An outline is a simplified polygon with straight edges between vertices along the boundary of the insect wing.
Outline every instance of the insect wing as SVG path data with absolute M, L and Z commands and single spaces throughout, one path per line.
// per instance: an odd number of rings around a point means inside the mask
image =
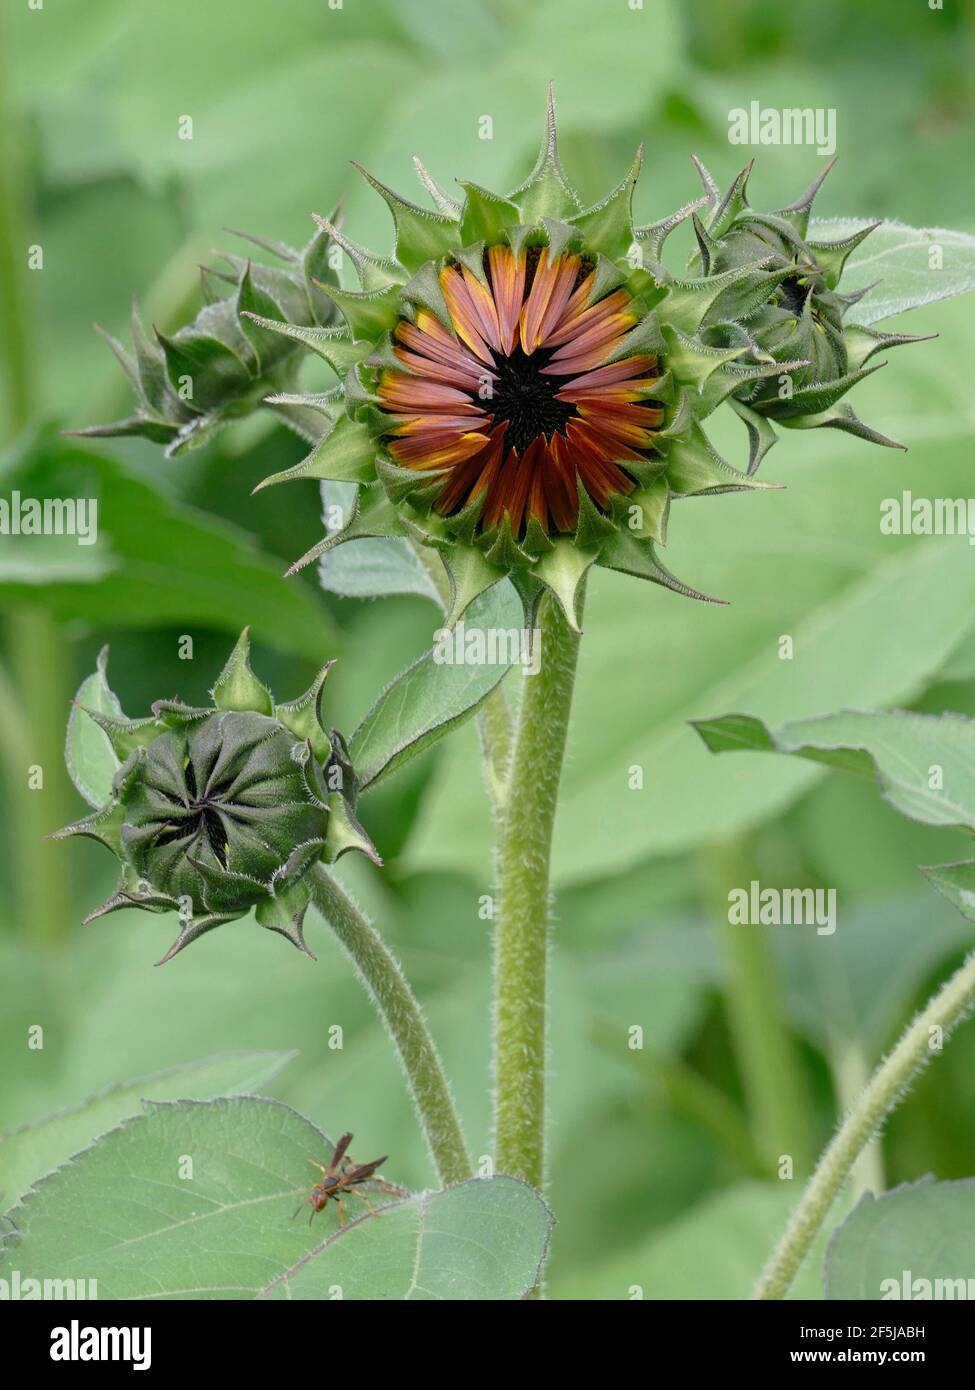
M 344 1175 L 346 1183 L 351 1184 L 362 1182 L 371 1178 L 380 1167 L 387 1161 L 387 1155 L 367 1163 L 359 1165 Z
M 332 1169 L 337 1169 L 340 1165 L 345 1156 L 353 1137 L 352 1133 L 347 1132 L 340 1137 L 335 1146 L 331 1161 L 331 1165 Z

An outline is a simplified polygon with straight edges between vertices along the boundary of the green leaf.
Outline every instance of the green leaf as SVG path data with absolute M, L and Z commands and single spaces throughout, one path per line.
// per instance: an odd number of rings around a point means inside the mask
M 970 1299 L 975 1288 L 975 1178 L 939 1183 L 929 1176 L 913 1184 L 901 1186 L 878 1197 L 866 1192 L 856 1207 L 834 1232 L 827 1249 L 824 1271 L 825 1298 L 869 1301 L 899 1299 Z
M 329 1299 L 339 1287 L 343 1297 L 382 1300 L 463 1300 L 496 1301 L 521 1299 L 535 1286 L 555 1221 L 542 1198 L 527 1183 L 505 1176 L 488 1179 L 474 1179 L 443 1191 L 419 1194 L 389 1207 L 378 1219 L 362 1218 L 344 1232 L 331 1237 L 318 1250 L 264 1290 L 264 1297 L 291 1300 Z
M 872 714 L 845 712 L 812 720 L 795 722 L 773 731 L 760 720 L 742 714 L 692 722 L 707 746 L 714 753 L 740 750 L 778 752 L 876 777 L 887 801 L 904 816 L 927 825 L 975 830 L 975 721 L 953 713 L 937 716 L 901 711 Z M 969 920 L 975 921 L 975 860 L 921 868 L 929 880 Z
M 439 604 L 440 600 L 435 585 L 407 539 L 395 537 L 369 538 L 347 542 L 323 556 L 318 567 L 321 587 L 344 598 L 369 598 L 400 594 L 417 595 Z
M 452 1297 L 519 1298 L 533 1285 L 547 1246 L 552 1217 L 536 1193 L 511 1179 L 479 1180 L 439 1194 L 403 1199 L 371 1189 L 372 1212 L 349 1196 L 346 1219 L 361 1205 L 363 1219 L 339 1231 L 338 1212 L 331 1206 L 310 1222 L 293 1220 L 296 1204 L 303 1213 L 315 1172 L 308 1160 L 326 1162 L 332 1145 L 316 1127 L 288 1107 L 265 1098 L 238 1098 L 148 1104 L 146 1113 L 130 1118 L 38 1183 L 8 1215 L 15 1229 L 0 1244 L 0 1277 L 49 1278 L 96 1280 L 98 1298 L 253 1298 L 281 1280 L 295 1281 L 294 1297 L 330 1297 L 340 1276 L 344 1298 L 400 1297 L 450 1290 Z M 411 1275 L 419 1256 L 426 1284 L 410 1289 Z M 419 1242 L 416 1227 L 429 1212 L 430 1221 Z M 65 1213 L 81 1213 L 85 1219 L 65 1221 Z
M 628 173 L 615 189 L 600 202 L 571 218 L 572 225 L 581 230 L 588 250 L 602 253 L 611 259 L 618 259 L 627 253 L 635 239 L 631 211 L 633 190 L 639 175 L 642 159 L 642 144 Z
M 956 715 L 933 716 L 904 711 L 874 713 L 845 712 L 809 720 L 792 722 L 774 730 L 758 719 L 738 714 L 692 722 L 711 752 L 742 750 L 778 752 L 877 777 L 884 795 L 901 814 L 930 825 L 975 828 L 975 721 Z
M 220 340 L 187 328 L 170 337 L 156 330 L 156 335 L 164 351 L 169 379 L 174 390 L 179 392 L 188 381 L 191 392 L 187 402 L 195 410 L 210 410 L 223 404 L 227 398 L 244 389 L 250 381 L 250 373 L 242 360 Z
M 140 1113 L 142 1100 L 163 1101 L 172 1099 L 197 1100 L 257 1091 L 277 1075 L 293 1054 L 251 1051 L 206 1059 L 119 1084 L 88 1099 L 76 1107 L 0 1134 L 0 1190 L 6 1207 L 28 1187 L 124 1119 Z
M 847 322 L 868 325 L 900 313 L 975 289 L 975 235 L 942 228 L 913 228 L 891 219 L 882 223 L 848 259 L 840 288 L 842 293 L 850 293 L 880 281 L 847 315 Z M 808 234 L 815 241 L 843 241 L 872 224 L 866 219 L 813 219 Z
M 105 646 L 98 656 L 96 670 L 81 683 L 69 716 L 65 752 L 67 769 L 76 788 L 90 805 L 97 808 L 104 806 L 110 798 L 112 781 L 119 764 L 107 735 L 90 716 L 88 709 L 119 718 L 124 717 L 120 704 L 108 685 L 106 673 L 108 650 Z
M 403 537 L 381 537 L 349 541 L 324 554 L 319 563 L 319 580 L 323 588 L 344 597 L 369 598 L 397 594 L 413 594 L 440 603 L 436 586 L 413 545 Z M 357 489 L 354 483 L 323 482 L 321 486 L 322 505 L 329 535 L 340 531 L 353 511 Z M 339 513 L 344 520 L 335 525 Z
M 250 1298 L 319 1243 L 335 1216 L 316 1230 L 292 1218 L 297 1203 L 303 1203 L 314 1178 L 308 1159 L 326 1162 L 331 1144 L 312 1124 L 287 1107 L 268 1099 L 246 1098 L 150 1103 L 144 1113 L 126 1120 L 36 1185 L 8 1215 L 16 1230 L 0 1246 L 0 1278 L 17 1268 L 23 1279 L 51 1277 L 96 1280 L 98 1298 Z M 86 1219 L 65 1222 L 65 1213 L 83 1211 Z
M 26 600 L 43 603 L 63 622 L 81 621 L 93 627 L 176 626 L 181 633 L 199 625 L 237 633 L 249 623 L 255 639 L 320 663 L 323 649 L 334 644 L 334 633 L 317 594 L 302 584 L 281 584 L 282 561 L 261 551 L 251 537 L 237 527 L 165 496 L 113 459 L 64 442 L 50 433 L 42 433 L 21 450 L 8 452 L 0 462 L 4 491 L 19 489 L 24 497 L 97 498 L 97 540 L 81 547 L 75 535 L 23 539 L 26 546 L 39 539 L 71 557 L 79 553 L 99 557 L 102 571 L 88 576 L 60 575 L 39 586 L 25 577 L 0 582 L 0 598 L 10 604 Z
M 434 648 L 413 664 L 387 687 L 350 738 L 350 756 L 363 786 L 373 784 L 405 764 L 470 717 L 511 668 L 508 660 L 475 664 L 468 662 L 447 664 L 434 659 Z M 471 605 L 468 619 L 456 629 L 459 642 L 476 643 L 483 632 L 486 654 L 492 655 L 491 634 L 521 632 L 523 617 L 522 606 L 509 582 L 496 585 Z M 457 649 L 448 639 L 449 650 Z
M 935 865 L 920 865 L 921 871 L 932 885 L 961 913 L 971 921 L 975 921 L 975 860 L 967 860 L 955 863 Z

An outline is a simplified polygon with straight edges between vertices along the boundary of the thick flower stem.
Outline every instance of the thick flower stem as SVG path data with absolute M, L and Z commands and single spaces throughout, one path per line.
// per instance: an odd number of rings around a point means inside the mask
M 444 1186 L 471 1178 L 472 1170 L 454 1103 L 437 1049 L 403 971 L 377 931 L 323 866 L 319 865 L 312 871 L 310 883 L 314 902 L 354 964 L 395 1044 L 438 1175 Z
M 975 1006 L 975 956 L 974 952 L 913 1020 L 889 1055 L 881 1062 L 823 1154 L 808 1185 L 754 1291 L 753 1299 L 775 1299 L 784 1297 L 827 1216 L 832 1205 L 860 1155 L 904 1095 L 913 1078 L 939 1050 L 953 1030 Z
M 523 1179 L 541 1190 L 544 1176 L 546 1033 L 546 977 L 550 907 L 549 884 L 550 852 L 580 638 L 568 626 L 559 603 L 549 596 L 541 604 L 537 639 L 542 642 L 539 674 L 525 677 L 524 692 L 511 760 L 507 797 L 499 828 L 495 949 L 496 966 L 494 1036 L 496 1165 L 499 1172 Z

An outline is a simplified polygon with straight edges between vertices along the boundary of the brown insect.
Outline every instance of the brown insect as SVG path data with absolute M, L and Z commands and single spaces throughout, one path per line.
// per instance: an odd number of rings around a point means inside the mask
M 346 1153 L 353 1137 L 351 1133 L 344 1133 L 335 1145 L 330 1163 L 326 1166 L 312 1160 L 308 1161 L 322 1172 L 322 1180 L 313 1186 L 308 1198 L 312 1208 L 308 1224 L 313 1221 L 315 1215 L 326 1207 L 331 1199 L 337 1204 L 340 1226 L 345 1223 L 342 1194 L 351 1193 L 364 1202 L 371 1211 L 375 1211 L 365 1194 L 357 1190 L 360 1185 L 369 1183 L 373 1190 L 399 1195 L 404 1195 L 402 1189 L 383 1182 L 375 1177 L 376 1172 L 386 1160 L 388 1155 L 363 1164 L 358 1164 Z M 293 1220 L 303 1207 L 301 1203 L 294 1213 Z

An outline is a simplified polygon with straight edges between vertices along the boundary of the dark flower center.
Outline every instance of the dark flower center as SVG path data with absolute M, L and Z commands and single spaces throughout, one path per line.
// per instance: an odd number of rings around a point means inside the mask
M 809 290 L 809 283 L 804 283 L 797 277 L 792 276 L 781 282 L 779 288 L 783 304 L 789 311 L 798 316 L 802 313 Z
M 218 807 L 233 818 L 233 812 L 226 809 L 221 803 L 218 789 L 212 789 L 211 793 L 199 800 L 196 772 L 192 762 L 188 760 L 184 772 L 184 777 L 188 794 L 192 798 L 189 809 L 196 814 L 194 818 L 184 820 L 161 832 L 155 840 L 158 847 L 174 841 L 196 836 L 202 832 L 206 837 L 219 864 L 226 870 L 228 862 L 226 832 L 218 813 Z M 164 792 L 163 795 L 175 805 L 181 805 L 178 799 Z
M 564 386 L 564 378 L 554 375 L 543 375 L 542 370 L 551 360 L 552 352 L 541 349 L 527 355 L 517 343 L 510 356 L 494 350 L 492 354 L 498 379 L 491 399 L 486 404 L 493 415 L 495 424 L 507 421 L 506 444 L 521 454 L 537 436 L 544 434 L 549 440 L 557 431 L 565 435 L 567 422 L 577 414 L 575 404 L 557 399 L 557 394 Z

